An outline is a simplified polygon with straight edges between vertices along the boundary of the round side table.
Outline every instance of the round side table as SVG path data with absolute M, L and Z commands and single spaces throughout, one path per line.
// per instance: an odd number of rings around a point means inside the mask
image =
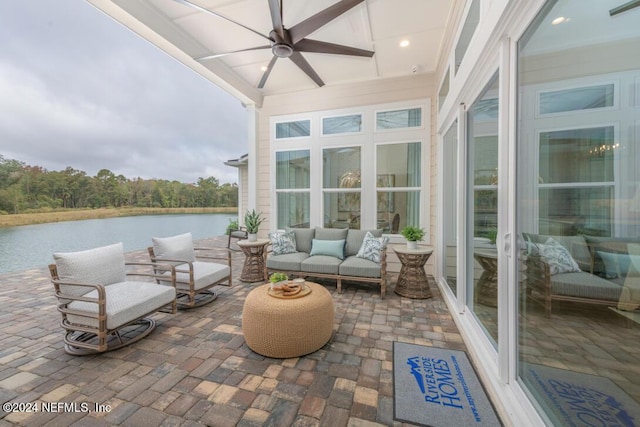
M 267 239 L 259 239 L 254 242 L 250 242 L 247 240 L 240 240 L 237 243 L 245 255 L 245 261 L 241 275 L 240 280 L 244 282 L 252 282 L 267 281 L 267 274 L 265 258 L 265 248 L 271 241 Z
M 331 338 L 333 331 L 335 311 L 331 294 L 321 285 L 310 282 L 304 283 L 312 290 L 309 294 L 301 297 L 284 299 L 271 296 L 268 292 L 269 284 L 256 287 L 247 296 L 244 303 L 242 315 L 242 329 L 247 345 L 255 352 L 264 356 L 275 358 L 288 358 L 297 357 L 311 353 L 323 347 Z
M 398 279 L 394 290 L 398 295 L 410 298 L 419 299 L 431 298 L 432 296 L 428 283 L 428 279 L 423 267 L 433 252 L 432 248 L 420 247 L 417 249 L 409 249 L 405 246 L 391 246 L 402 264 Z

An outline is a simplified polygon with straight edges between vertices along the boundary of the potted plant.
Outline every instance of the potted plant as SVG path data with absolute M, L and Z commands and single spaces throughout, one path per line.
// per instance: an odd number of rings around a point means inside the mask
M 402 236 L 407 240 L 407 249 L 417 249 L 417 241 L 421 241 L 424 237 L 425 233 L 423 229 L 418 227 L 410 226 L 405 226 L 401 231 Z
M 245 213 L 244 220 L 244 224 L 246 228 L 248 235 L 248 241 L 253 242 L 257 241 L 257 234 L 260 226 L 264 219 L 262 216 L 262 212 L 257 212 L 253 209 Z
M 288 277 L 285 273 L 279 272 L 273 272 L 269 277 L 269 281 L 271 284 L 271 288 L 272 290 L 274 285 L 281 282 L 288 281 Z

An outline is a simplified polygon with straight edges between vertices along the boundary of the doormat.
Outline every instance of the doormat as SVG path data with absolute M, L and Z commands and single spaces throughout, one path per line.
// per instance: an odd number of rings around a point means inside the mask
M 394 342 L 393 349 L 394 420 L 433 427 L 502 426 L 465 352 L 461 351 Z
M 570 426 L 623 426 L 627 427 L 640 425 L 640 405 L 611 380 L 604 377 L 576 372 L 534 364 L 526 363 L 524 367 L 524 379 L 547 415 L 551 418 L 555 425 Z

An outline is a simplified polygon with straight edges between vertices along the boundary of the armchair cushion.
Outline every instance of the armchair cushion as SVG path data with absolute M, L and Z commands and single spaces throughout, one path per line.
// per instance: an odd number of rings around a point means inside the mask
M 57 266 L 58 275 L 61 281 L 108 285 L 125 281 L 126 273 L 123 247 L 122 243 L 115 244 L 77 252 L 59 252 L 52 254 Z M 76 296 L 85 294 L 87 291 L 87 287 L 75 287 L 68 285 L 63 285 L 62 291 Z
M 187 233 L 183 234 L 164 238 L 156 237 L 152 238 L 155 256 L 159 259 L 171 259 L 180 260 L 184 262 L 190 262 L 195 261 L 195 253 L 193 243 L 193 239 L 191 233 Z M 180 264 L 179 262 L 171 262 L 175 265 Z
M 228 265 L 207 262 L 193 261 L 194 290 L 198 291 L 220 281 L 229 276 L 230 270 Z M 190 291 L 189 283 L 190 279 L 189 270 L 189 264 L 186 263 L 175 266 L 176 272 L 176 289 Z M 171 286 L 171 281 L 161 281 L 161 284 Z M 163 275 L 170 277 L 171 272 L 167 271 Z
M 273 254 L 276 255 L 280 255 L 292 253 L 296 252 L 296 244 L 295 233 L 292 231 L 286 231 L 284 232 L 280 232 L 270 233 L 269 237 L 271 241 Z
M 389 237 L 374 237 L 372 233 L 368 232 L 365 236 L 359 251 L 356 256 L 356 257 L 365 259 L 374 262 L 378 264 L 381 262 L 381 258 L 382 252 L 386 247 L 389 241 Z
M 149 282 L 140 282 L 124 281 L 105 287 L 107 328 L 112 330 L 148 314 L 173 302 L 175 298 L 175 289 L 171 286 L 162 286 Z M 82 301 L 75 301 L 69 304 L 70 309 L 88 312 L 97 315 L 98 309 L 98 304 Z M 98 319 L 69 314 L 67 319 L 73 323 L 98 328 Z M 98 298 L 97 291 L 93 290 L 84 296 Z

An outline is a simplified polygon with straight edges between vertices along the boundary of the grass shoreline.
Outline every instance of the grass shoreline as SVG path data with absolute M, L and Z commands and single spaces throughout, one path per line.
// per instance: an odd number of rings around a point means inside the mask
M 32 213 L 0 215 L 0 228 L 57 222 L 82 220 L 145 215 L 184 214 L 213 214 L 217 213 L 232 214 L 239 212 L 237 207 L 214 207 L 212 208 L 112 208 L 65 210 Z

